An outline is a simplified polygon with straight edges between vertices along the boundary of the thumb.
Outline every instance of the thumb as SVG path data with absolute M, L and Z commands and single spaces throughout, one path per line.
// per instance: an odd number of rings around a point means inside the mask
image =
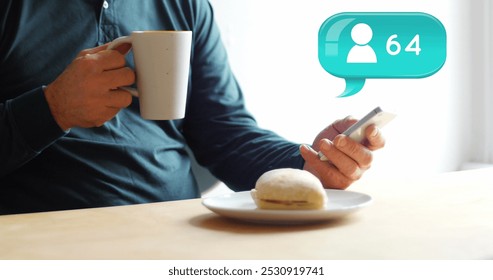
M 126 55 L 130 50 L 132 47 L 133 46 L 129 43 L 123 43 L 119 45 L 114 48 L 116 50 L 122 54 L 122 55 Z
M 337 134 L 340 134 L 346 130 L 351 126 L 357 122 L 357 121 L 358 120 L 351 116 L 347 116 L 346 118 L 337 121 L 332 124 L 334 129 L 340 133 Z

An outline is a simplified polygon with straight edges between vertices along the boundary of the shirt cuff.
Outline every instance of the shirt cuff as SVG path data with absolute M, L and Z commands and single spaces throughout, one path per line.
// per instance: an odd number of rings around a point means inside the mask
M 21 95 L 14 99 L 8 101 L 13 121 L 15 126 L 24 140 L 33 150 L 38 152 L 44 149 L 60 138 L 67 134 L 67 132 L 61 129 L 53 117 L 50 110 L 44 94 L 43 88 L 41 87 Z

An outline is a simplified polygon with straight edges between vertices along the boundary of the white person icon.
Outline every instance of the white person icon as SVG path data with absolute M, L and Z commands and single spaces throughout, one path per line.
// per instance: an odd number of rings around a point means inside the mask
M 348 54 L 347 59 L 347 63 L 377 63 L 377 58 L 375 53 L 372 47 L 368 45 L 371 40 L 373 36 L 373 32 L 370 26 L 364 23 L 359 23 L 354 26 L 351 31 L 351 36 L 352 40 L 357 44 L 352 47 Z

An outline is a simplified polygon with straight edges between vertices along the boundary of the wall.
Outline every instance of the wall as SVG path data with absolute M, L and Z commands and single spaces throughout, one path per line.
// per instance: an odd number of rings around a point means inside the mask
M 470 3 L 471 8 L 474 15 L 471 19 L 471 23 L 474 27 L 470 31 L 471 52 L 471 63 L 474 67 L 471 70 L 471 89 L 474 94 L 472 98 L 472 104 L 474 109 L 472 115 L 474 121 L 471 125 L 471 135 L 475 135 L 475 139 L 471 154 L 471 163 L 466 164 L 469 166 L 475 166 L 485 164 L 493 164 L 493 94 L 492 96 L 493 84 L 492 80 L 493 74 L 493 21 L 491 18 L 493 15 L 493 5 L 490 0 L 477 0 Z M 483 137 L 477 137 L 478 135 Z
M 377 105 L 399 116 L 383 130 L 388 143 L 384 149 L 375 153 L 375 160 L 372 170 L 364 176 L 411 176 L 416 173 L 431 173 L 455 170 L 470 157 L 470 141 L 468 136 L 470 123 L 470 76 L 466 75 L 469 71 L 469 40 L 466 35 L 469 29 L 468 1 L 452 0 L 419 1 L 349 0 L 342 1 L 316 0 L 211 0 L 230 58 L 233 69 L 243 89 L 248 107 L 255 116 L 261 126 L 275 131 L 291 140 L 309 144 L 319 131 L 334 120 L 350 114 L 356 117 L 360 117 Z M 317 36 L 319 27 L 325 19 L 334 14 L 348 11 L 416 11 L 429 13 L 440 19 L 447 31 L 447 60 L 443 68 L 435 75 L 424 79 L 392 79 L 368 80 L 360 94 L 347 98 L 335 98 L 345 89 L 345 82 L 325 72 L 319 64 L 317 56 Z

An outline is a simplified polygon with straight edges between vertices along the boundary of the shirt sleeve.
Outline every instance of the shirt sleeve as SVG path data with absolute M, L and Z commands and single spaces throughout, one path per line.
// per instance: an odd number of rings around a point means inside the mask
M 218 28 L 214 22 L 213 11 L 207 1 L 199 1 L 203 5 L 198 5 L 195 20 L 191 91 L 184 127 L 186 138 L 199 163 L 209 168 L 212 173 L 234 190 L 246 190 L 253 187 L 258 177 L 268 170 L 285 167 L 302 168 L 304 162 L 299 152 L 299 145 L 286 140 L 271 131 L 260 128 L 251 114 L 246 110 L 242 92 L 229 66 L 226 50 L 222 44 Z
M 51 114 L 49 107 L 46 101 L 42 87 L 33 90 L 0 104 L 0 178 L 5 175 L 15 170 L 36 156 L 47 147 L 65 134 L 65 133 L 58 125 Z

